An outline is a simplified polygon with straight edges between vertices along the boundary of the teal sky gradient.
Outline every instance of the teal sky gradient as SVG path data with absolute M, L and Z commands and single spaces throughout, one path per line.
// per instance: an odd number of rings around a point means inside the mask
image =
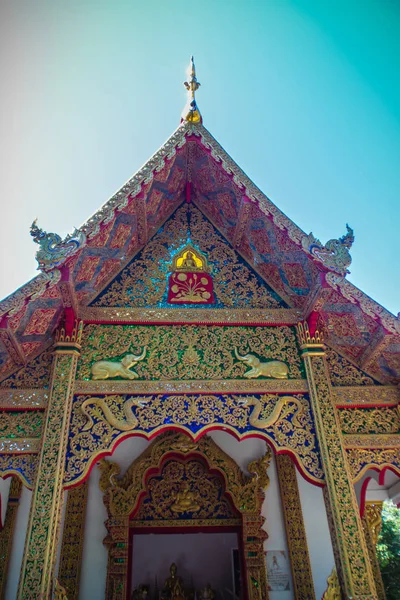
M 2 83 L 0 129 L 0 191 L 3 210 L 0 297 L 6 296 L 36 274 L 35 247 L 28 230 L 35 216 L 42 228 L 64 235 L 85 221 L 162 145 L 178 124 L 185 101 L 184 81 L 190 53 L 194 53 L 200 87 L 197 97 L 206 127 L 270 199 L 307 233 L 311 231 L 323 242 L 344 235 L 346 221 L 355 229 L 350 280 L 396 315 L 400 308 L 399 290 L 400 90 L 400 3 L 396 0 L 204 0 L 196 3 L 179 0 L 115 1 L 3 0 L 0 7 L 0 71 Z

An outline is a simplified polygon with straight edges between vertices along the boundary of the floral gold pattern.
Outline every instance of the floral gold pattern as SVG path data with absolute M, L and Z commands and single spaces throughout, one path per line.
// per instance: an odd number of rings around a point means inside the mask
M 82 345 L 83 349 L 77 375 L 77 379 L 90 379 L 90 371 L 93 363 L 103 359 L 112 347 L 116 361 L 128 353 L 137 354 L 147 347 L 146 357 L 134 367 L 140 379 L 150 380 L 199 379 L 244 379 L 247 368 L 243 362 L 237 360 L 234 353 L 235 347 L 240 355 L 250 353 L 280 361 L 288 365 L 288 378 L 301 378 L 304 371 L 301 364 L 295 336 L 294 329 L 284 326 L 272 329 L 268 327 L 230 327 L 183 325 L 169 326 L 149 326 L 85 325 Z
M 9 493 L 7 507 L 4 522 L 4 524 L 0 530 L 0 597 L 1 599 L 5 598 L 5 593 L 7 578 L 13 540 L 16 517 L 22 490 L 22 481 L 16 477 L 12 477 Z
M 374 433 L 379 434 L 383 434 L 398 433 L 400 429 L 400 415 L 397 407 L 389 408 L 375 408 L 357 409 L 353 408 L 347 409 L 339 409 L 338 413 L 342 432 L 346 434 L 351 434 L 355 433 L 368 434 Z
M 80 485 L 68 491 L 66 508 L 62 540 L 58 578 L 61 584 L 66 589 L 68 600 L 77 600 L 79 595 L 79 587 L 81 568 L 87 500 L 88 485 L 87 480 Z
M 334 536 L 337 543 L 342 577 L 344 587 L 343 591 L 346 596 L 371 600 L 377 596 L 367 549 L 365 542 L 351 475 L 343 447 L 338 419 L 334 405 L 330 383 L 328 365 L 319 344 L 315 344 L 317 352 L 313 355 L 312 345 L 303 346 L 303 356 L 310 388 L 310 395 L 317 433 L 321 449 L 321 454 L 327 485 L 327 498 L 335 529 Z
M 189 208 L 185 206 L 177 209 L 175 214 L 135 258 L 91 305 L 99 307 L 129 307 L 133 306 L 146 308 L 159 307 L 161 303 L 165 303 L 166 281 L 171 263 L 176 252 L 187 245 L 189 228 L 191 243 L 205 254 L 209 265 L 212 269 L 214 290 L 218 306 L 234 308 L 278 308 L 286 306 L 272 290 L 241 260 L 236 252 L 203 215 L 197 208 Z
M 160 394 L 148 396 L 116 395 L 96 397 L 81 395 L 75 397 L 73 405 L 68 446 L 65 482 L 68 486 L 84 478 L 96 456 L 108 452 L 126 435 L 139 434 L 151 437 L 156 433 L 177 426 L 193 438 L 198 439 L 210 428 L 230 429 L 239 437 L 245 437 L 256 433 L 268 439 L 277 449 L 284 449 L 294 454 L 300 467 L 309 478 L 321 483 L 323 476 L 308 398 L 301 395 L 281 396 L 274 394 L 253 395 L 249 396 L 226 394 L 222 395 L 200 394 L 177 395 Z M 258 412 L 252 425 L 250 415 L 257 403 Z M 262 428 L 257 427 L 257 419 L 266 420 L 261 422 Z
M 38 465 L 38 474 L 33 495 L 18 593 L 18 600 L 36 600 L 41 597 L 49 597 L 52 592 L 63 495 L 63 479 L 69 422 L 72 404 L 73 383 L 77 364 L 81 331 L 74 331 L 74 338 L 67 341 L 65 335 L 59 336 L 54 358 L 49 402 L 43 434 L 43 443 Z
M 381 515 L 383 502 L 375 502 L 367 501 L 365 507 L 364 514 L 362 518 L 364 533 L 374 575 L 375 584 L 377 588 L 378 600 L 386 600 L 386 596 L 380 568 L 379 563 L 377 558 L 376 547 L 377 542 L 382 523 Z

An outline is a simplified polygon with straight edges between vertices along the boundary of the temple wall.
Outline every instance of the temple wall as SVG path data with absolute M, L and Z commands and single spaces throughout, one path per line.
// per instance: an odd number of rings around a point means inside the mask
M 94 466 L 89 478 L 88 500 L 86 518 L 80 592 L 80 600 L 85 600 L 89 597 L 104 598 L 107 566 L 107 551 L 102 542 L 107 533 L 104 525 L 107 515 L 103 502 L 103 495 L 98 487 L 99 471 Z M 333 555 L 322 489 L 307 482 L 298 473 L 298 481 L 316 594 L 317 599 L 321 597 L 326 587 L 326 581 L 334 563 Z M 265 544 L 265 550 L 283 550 L 287 553 L 286 536 L 274 458 L 268 471 L 270 479 L 262 512 L 266 519 L 265 528 L 269 536 Z M 258 438 L 247 439 L 239 442 L 230 434 L 222 431 L 216 431 L 209 434 L 219 446 L 236 461 L 245 473 L 249 462 L 265 453 L 266 443 Z M 140 438 L 129 438 L 117 447 L 112 459 L 120 464 L 122 474 L 131 463 L 148 446 L 148 442 Z M 270 600 L 293 600 L 292 582 L 290 591 L 270 591 Z
M 286 556 L 288 556 L 285 528 L 282 511 L 280 494 L 275 462 L 274 456 L 267 472 L 270 480 L 262 510 L 262 514 L 266 520 L 264 527 L 269 536 L 264 545 L 266 551 L 273 551 L 282 550 L 286 552 Z M 245 439 L 239 442 L 230 434 L 221 431 L 211 432 L 210 435 L 219 446 L 236 461 L 243 471 L 247 473 L 246 468 L 250 461 L 260 457 L 265 453 L 266 446 L 266 442 L 258 438 Z M 270 591 L 269 596 L 270 600 L 293 600 L 293 587 L 291 579 L 291 574 L 289 572 L 290 582 L 290 591 Z
M 107 519 L 107 512 L 103 502 L 103 494 L 100 490 L 99 485 L 100 471 L 94 466 L 89 477 L 88 493 L 81 575 L 79 599 L 84 600 L 91 598 L 102 599 L 105 595 L 107 564 L 107 550 L 103 544 L 103 540 L 107 534 L 104 523 Z M 121 467 L 121 475 L 125 472 L 134 459 L 138 457 L 148 445 L 147 441 L 141 438 L 136 437 L 127 439 L 118 446 L 112 457 Z
M 316 598 L 321 598 L 327 586 L 327 579 L 331 572 L 334 565 L 334 558 L 329 528 L 322 489 L 308 482 L 297 472 L 296 472 L 308 545 Z
M 26 534 L 28 523 L 32 492 L 23 486 L 19 505 L 17 513 L 10 562 L 5 596 L 5 600 L 15 600 L 17 593 L 24 548 Z

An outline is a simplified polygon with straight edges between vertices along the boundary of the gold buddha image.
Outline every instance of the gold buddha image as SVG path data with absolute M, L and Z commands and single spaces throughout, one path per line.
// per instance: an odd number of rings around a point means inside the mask
M 172 563 L 170 569 L 170 575 L 165 582 L 163 591 L 162 596 L 171 600 L 185 600 L 185 596 L 182 578 L 178 576 L 177 571 L 177 567 L 175 563 Z
M 179 491 L 175 494 L 173 503 L 170 507 L 171 511 L 177 513 L 196 512 L 200 510 L 200 506 L 196 501 L 196 497 L 194 493 L 190 491 L 189 484 L 186 482 L 181 483 Z

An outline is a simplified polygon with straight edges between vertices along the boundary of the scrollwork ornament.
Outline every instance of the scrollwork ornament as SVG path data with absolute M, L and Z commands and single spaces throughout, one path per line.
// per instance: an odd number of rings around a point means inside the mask
M 118 394 L 98 396 L 77 395 L 74 400 L 70 428 L 66 466 L 65 483 L 70 485 L 84 478 L 97 454 L 107 452 L 126 435 L 139 434 L 151 437 L 156 433 L 176 426 L 187 432 L 192 438 L 197 439 L 211 428 L 229 428 L 239 437 L 251 436 L 254 431 L 266 438 L 278 449 L 284 449 L 293 453 L 309 478 L 319 482 L 323 476 L 308 398 L 302 395 L 281 396 L 276 394 L 245 395 L 223 394 L 165 394 L 145 395 Z
M 335 537 L 337 541 L 340 559 L 341 572 L 343 576 L 344 593 L 352 597 L 373 599 L 377 596 L 367 549 L 363 535 L 361 522 L 349 467 L 347 463 L 339 426 L 339 422 L 335 411 L 329 379 L 329 373 L 324 356 L 318 347 L 318 353 L 312 355 L 312 346 L 303 355 L 310 387 L 310 393 L 317 433 L 321 448 L 321 452 L 327 484 L 327 493 L 330 508 L 335 528 Z
M 92 364 L 109 357 L 109 349 L 113 347 L 114 361 L 120 361 L 126 354 L 141 355 L 146 347 L 146 355 L 134 366 L 139 380 L 219 380 L 232 379 L 245 380 L 248 367 L 244 362 L 235 357 L 235 348 L 240 357 L 252 354 L 266 359 L 267 371 L 272 360 L 281 362 L 279 374 L 284 372 L 289 379 L 301 379 L 303 372 L 297 346 L 294 328 L 283 326 L 278 328 L 260 327 L 231 327 L 180 325 L 170 326 L 92 325 L 85 325 L 83 336 L 83 350 L 76 379 L 90 380 Z M 258 377 L 267 378 L 272 376 L 260 372 Z

